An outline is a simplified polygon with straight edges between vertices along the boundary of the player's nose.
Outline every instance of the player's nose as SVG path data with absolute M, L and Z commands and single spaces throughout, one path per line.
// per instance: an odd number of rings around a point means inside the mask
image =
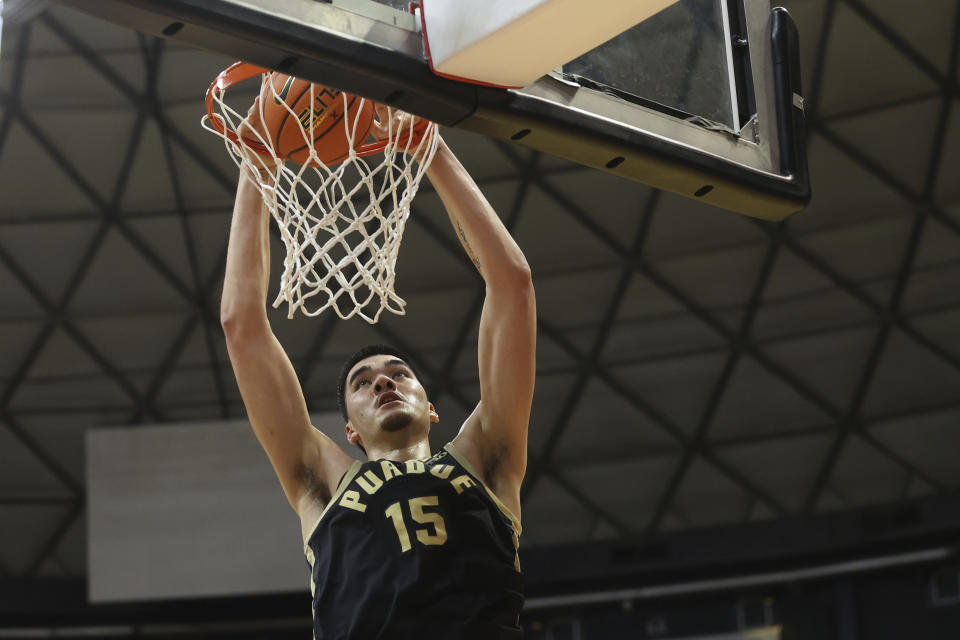
M 374 385 L 375 391 L 378 393 L 385 390 L 395 390 L 395 385 L 392 379 L 388 376 L 384 374 L 381 374 L 376 377 Z

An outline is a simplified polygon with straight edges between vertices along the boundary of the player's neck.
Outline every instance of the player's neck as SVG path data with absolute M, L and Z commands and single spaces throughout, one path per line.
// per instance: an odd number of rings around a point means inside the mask
M 379 443 L 375 445 L 372 444 L 366 447 L 369 460 L 387 459 L 393 461 L 404 461 L 414 459 L 418 459 L 423 460 L 430 457 L 431 453 L 428 439 L 425 438 L 422 440 L 402 444 L 398 443 Z

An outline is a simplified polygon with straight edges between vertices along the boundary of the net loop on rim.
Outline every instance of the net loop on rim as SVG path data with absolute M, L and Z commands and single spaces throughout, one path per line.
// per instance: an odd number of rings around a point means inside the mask
M 357 315 L 373 325 L 384 310 L 403 316 L 406 303 L 394 290 L 397 257 L 410 206 L 439 143 L 438 125 L 365 99 L 337 91 L 334 100 L 342 101 L 342 116 L 330 132 L 346 137 L 346 152 L 342 158 L 322 158 L 314 142 L 328 113 L 312 108 L 297 113 L 278 92 L 269 70 L 238 62 L 217 76 L 207 92 L 203 127 L 222 138 L 229 156 L 241 170 L 248 166 L 266 206 L 278 226 L 286 251 L 278 294 L 272 305 L 275 309 L 286 301 L 289 319 L 298 311 L 312 317 L 331 307 L 343 320 Z M 289 111 L 289 123 L 297 123 L 306 154 L 299 165 L 280 156 L 275 138 L 261 124 L 266 121 L 264 103 L 267 99 Z M 225 102 L 227 88 L 256 76 L 262 76 L 261 93 L 246 116 Z M 313 105 L 315 96 L 326 89 L 310 84 L 308 104 Z M 377 120 L 370 124 L 369 105 L 375 105 Z M 371 129 L 379 140 L 367 141 Z

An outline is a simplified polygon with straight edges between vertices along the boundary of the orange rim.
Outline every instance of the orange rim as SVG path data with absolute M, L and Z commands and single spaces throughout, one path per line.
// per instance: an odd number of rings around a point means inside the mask
M 219 74 L 209 86 L 205 95 L 205 104 L 209 122 L 215 130 L 237 144 L 241 144 L 241 137 L 234 130 L 225 128 L 223 117 L 215 111 L 216 98 L 220 96 L 231 86 L 259 75 L 272 72 L 269 69 L 243 62 L 236 62 Z M 426 120 L 422 120 L 411 130 L 406 131 L 397 137 L 397 146 L 413 146 L 419 144 L 431 123 Z M 357 156 L 366 156 L 382 152 L 390 142 L 388 138 L 359 146 L 355 149 Z M 270 149 L 264 144 L 246 137 L 242 137 L 242 143 L 260 155 L 272 155 Z M 307 165 L 312 167 L 327 166 L 311 160 Z
M 226 136 L 235 143 L 240 143 L 240 136 L 234 131 L 225 127 L 223 117 L 215 112 L 215 98 L 222 95 L 228 88 L 240 82 L 268 72 L 268 69 L 242 62 L 238 62 L 233 64 L 218 75 L 207 89 L 205 96 L 205 104 L 209 122 L 218 132 Z M 244 137 L 242 142 L 261 155 L 271 155 L 270 151 L 263 143 Z

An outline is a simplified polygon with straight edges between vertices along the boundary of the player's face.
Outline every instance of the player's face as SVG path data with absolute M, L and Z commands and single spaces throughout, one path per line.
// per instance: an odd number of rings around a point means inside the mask
M 432 405 L 428 402 L 424 388 L 416 378 L 411 369 L 403 360 L 391 355 L 375 355 L 360 361 L 351 370 L 347 376 L 345 398 L 350 424 L 362 440 L 366 441 L 380 431 L 396 432 L 414 425 L 428 431 L 430 422 L 437 422 L 437 417 Z

